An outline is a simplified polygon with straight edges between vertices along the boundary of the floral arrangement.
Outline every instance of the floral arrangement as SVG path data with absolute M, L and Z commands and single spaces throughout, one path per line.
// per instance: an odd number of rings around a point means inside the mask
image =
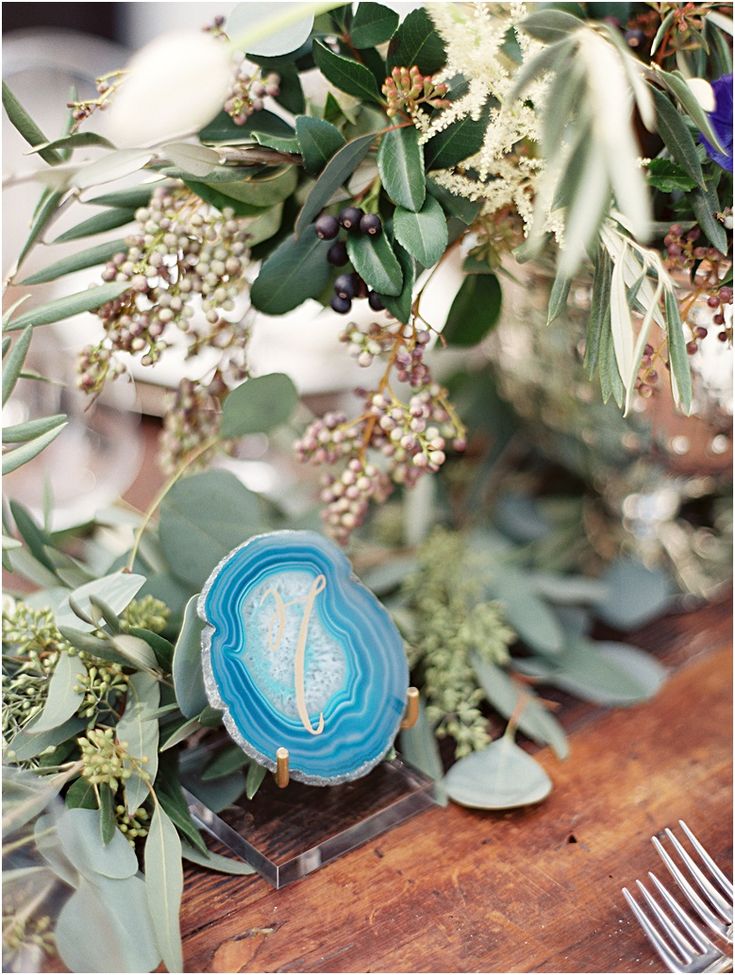
M 97 339 L 79 350 L 77 384 L 93 404 L 108 383 L 126 381 L 132 361 L 151 367 L 184 342 L 190 371 L 173 395 L 163 422 L 159 462 L 169 478 L 148 511 L 95 514 L 77 531 L 59 533 L 15 499 L 4 513 L 3 564 L 18 585 L 3 612 L 6 878 L 3 937 L 10 968 L 55 950 L 71 970 L 183 970 L 178 914 L 183 886 L 182 857 L 206 869 L 247 874 L 249 866 L 209 852 L 186 806 L 185 788 L 216 812 L 257 792 L 266 772 L 225 739 L 202 686 L 196 595 L 218 559 L 251 533 L 295 524 L 278 500 L 253 493 L 214 461 L 251 434 L 294 435 L 296 458 L 321 470 L 320 507 L 325 530 L 351 550 L 366 583 L 384 600 L 402 631 L 425 704 L 416 728 L 402 735 L 400 751 L 439 780 L 444 772 L 436 738 L 451 740 L 447 795 L 492 809 L 542 800 L 552 786 L 538 764 L 512 741 L 517 733 L 567 756 L 566 736 L 539 684 L 603 703 L 626 705 L 653 695 L 666 675 L 661 665 L 635 647 L 590 636 L 595 619 L 624 631 L 636 628 L 669 605 L 674 589 L 667 573 L 630 557 L 591 553 L 578 528 L 590 511 L 581 497 L 535 499 L 509 490 L 487 503 L 489 473 L 511 423 L 474 351 L 494 330 L 519 267 L 544 267 L 549 280 L 541 329 L 564 330 L 575 294 L 585 293 L 584 336 L 567 347 L 588 373 L 590 397 L 627 416 L 670 394 L 684 415 L 700 407 L 695 365 L 705 346 L 727 356 L 732 343 L 732 20 L 723 3 L 434 4 L 400 17 L 378 2 L 278 10 L 267 23 L 245 2 L 201 31 L 164 36 L 99 80 L 97 98 L 71 98 L 65 131 L 49 140 L 5 84 L 4 110 L 40 165 L 7 181 L 36 180 L 43 186 L 26 241 L 5 283 L 22 293 L 4 313 L 4 404 L 20 384 L 43 381 L 25 363 L 36 329 L 82 314 L 97 316 Z M 256 315 L 283 316 L 311 299 L 345 318 L 339 337 L 360 367 L 381 367 L 378 380 L 355 392 L 354 406 L 306 419 L 291 379 L 280 373 L 253 377 L 247 350 Z M 60 413 L 4 428 L 3 475 L 33 460 L 63 431 L 68 418 Z M 446 321 L 436 321 L 425 294 L 436 272 L 453 263 L 462 273 Z M 27 275 L 25 265 L 40 245 L 72 241 L 79 249 Z M 103 950 L 80 936 L 92 915 L 112 933 Z M 97 284 L 64 294 L 64 276 L 87 269 Z M 60 280 L 63 296 L 38 304 L 32 288 Z M 444 347 L 464 355 L 467 365 L 450 376 L 441 361 Z M 80 220 L 54 239 L 53 222 L 71 209 Z M 48 898 L 63 883 L 66 898 L 54 924 Z M 110 140 L 92 129 L 101 111 L 109 111 Z

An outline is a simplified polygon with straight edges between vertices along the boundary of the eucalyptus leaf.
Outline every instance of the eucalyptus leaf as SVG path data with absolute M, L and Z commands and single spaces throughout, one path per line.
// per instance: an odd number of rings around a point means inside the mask
M 318 238 L 312 226 L 304 230 L 299 239 L 291 236 L 282 242 L 263 264 L 250 292 L 251 302 L 256 309 L 271 316 L 281 315 L 295 308 L 309 298 L 316 298 L 324 289 L 330 277 L 330 267 L 326 260 L 326 253 L 331 243 Z
M 317 175 L 332 157 L 345 143 L 345 139 L 336 127 L 323 119 L 307 116 L 298 116 L 296 120 L 296 132 L 305 170 L 311 175 Z
M 611 565 L 602 577 L 607 593 L 606 598 L 598 606 L 596 614 L 604 623 L 622 630 L 638 629 L 659 616 L 670 606 L 673 595 L 673 586 L 670 577 L 660 569 L 650 569 L 640 562 L 627 558 L 620 558 Z
M 230 745 L 225 747 L 206 767 L 201 776 L 203 781 L 209 781 L 230 774 L 234 771 L 238 771 L 251 761 L 248 755 L 241 750 L 238 745 Z
M 17 331 L 30 326 L 35 327 L 54 323 L 88 311 L 94 310 L 106 303 L 113 300 L 130 287 L 127 282 L 114 282 L 89 288 L 84 291 L 65 296 L 26 312 L 10 322 L 3 331 Z
M 445 65 L 446 53 L 442 39 L 425 8 L 420 7 L 409 12 L 398 28 L 390 42 L 386 66 L 389 73 L 395 66 L 417 66 L 424 75 L 432 75 Z
M 265 767 L 252 760 L 246 773 L 245 788 L 245 793 L 248 800 L 252 800 L 259 789 L 265 777 L 267 771 Z
M 426 195 L 423 149 L 418 140 L 418 130 L 413 126 L 390 129 L 383 135 L 377 157 L 378 170 L 383 187 L 394 204 L 414 212 L 422 209 Z
M 155 655 L 147 641 L 127 633 L 123 633 L 112 636 L 111 641 L 112 645 L 126 661 L 130 665 L 139 670 L 152 670 L 156 668 L 158 663 Z
M 347 240 L 348 255 L 354 268 L 372 290 L 384 295 L 397 296 L 401 294 L 403 282 L 401 266 L 386 235 L 382 233 L 377 236 L 350 234 Z
M 169 972 L 180 972 L 184 971 L 179 916 L 183 890 L 182 847 L 175 827 L 158 802 L 154 810 L 144 848 L 146 896 L 156 942 Z
M 125 766 L 133 774 L 125 781 L 124 790 L 128 814 L 132 815 L 149 795 L 149 784 L 155 780 L 158 762 L 159 729 L 158 720 L 153 716 L 160 705 L 160 689 L 157 679 L 148 673 L 136 673 L 129 678 L 126 708 L 117 725 L 116 732 L 118 740 L 127 742 Z
M 545 602 L 536 595 L 531 582 L 523 573 L 504 567 L 503 571 L 495 574 L 488 582 L 488 589 L 492 596 L 501 601 L 506 618 L 522 640 L 539 652 L 557 655 L 563 648 L 564 636 L 557 618 Z
M 232 9 L 227 18 L 227 32 L 233 44 L 249 54 L 261 57 L 276 57 L 298 50 L 310 36 L 314 21 L 314 16 L 305 5 L 290 4 L 291 9 L 286 12 L 282 6 L 267 2 L 248 2 L 238 4 Z M 290 11 L 302 11 L 305 16 L 295 17 Z
M 368 68 L 359 62 L 335 53 L 319 41 L 315 39 L 313 47 L 314 60 L 324 77 L 342 91 L 361 99 L 376 102 L 382 104 L 382 100 L 374 77 Z
M 562 727 L 556 719 L 540 702 L 531 688 L 516 681 L 503 669 L 476 654 L 472 654 L 472 664 L 478 679 L 491 705 L 507 720 L 515 714 L 518 729 L 539 744 L 551 746 L 557 756 L 561 759 L 567 758 L 569 753 L 567 737 Z M 518 711 L 519 703 L 522 709 Z
M 240 437 L 259 432 L 269 432 L 289 420 L 298 402 L 298 394 L 290 378 L 282 373 L 274 373 L 263 376 L 250 378 L 228 394 L 224 403 L 220 434 L 223 439 Z
M 182 713 L 186 718 L 193 719 L 209 704 L 203 682 L 201 655 L 202 651 L 201 642 L 202 624 L 197 615 L 197 604 L 198 596 L 193 596 L 187 603 L 181 628 L 175 647 L 172 668 L 172 674 L 177 702 Z
M 115 612 L 119 614 L 128 606 L 145 582 L 145 577 L 134 573 L 116 572 L 99 578 L 74 590 L 71 596 L 84 612 L 89 613 L 94 610 L 90 597 L 94 596 L 99 597 Z M 56 613 L 56 626 L 69 626 L 85 632 L 91 632 L 95 627 L 91 624 L 80 621 L 69 605 L 68 596 Z
M 11 765 L 3 765 L 3 794 L 2 827 L 4 841 L 16 832 L 28 822 L 44 811 L 59 793 L 65 784 L 78 773 L 78 769 L 68 769 L 52 776 L 41 776 L 34 772 Z
M 86 720 L 81 718 L 72 718 L 46 732 L 35 732 L 32 722 L 27 725 L 12 738 L 9 747 L 9 751 L 12 755 L 13 761 L 24 762 L 37 757 L 47 750 L 79 734 L 86 726 Z
M 40 453 L 59 435 L 66 425 L 66 420 L 47 432 L 33 438 L 21 446 L 3 454 L 2 463 L 2 476 L 9 474 L 34 458 Z
M 167 729 L 167 735 L 160 745 L 160 751 L 163 752 L 167 751 L 191 736 L 194 731 L 201 730 L 202 726 L 196 718 L 191 718 L 177 723 L 176 727 L 172 730 Z
M 120 831 L 116 829 L 110 841 L 106 844 L 102 842 L 100 822 L 102 816 L 100 809 L 76 808 L 66 808 L 60 816 L 57 823 L 57 833 L 63 853 L 76 870 L 87 879 L 93 881 L 99 876 L 115 879 L 124 879 L 134 876 L 138 869 L 138 861 L 134 850 Z
M 469 808 L 492 809 L 508 809 L 540 802 L 548 796 L 552 787 L 551 780 L 540 764 L 524 751 L 507 734 L 484 749 L 461 759 L 451 767 L 445 778 L 447 793 L 452 800 Z
M 181 834 L 188 838 L 191 843 L 203 854 L 207 854 L 207 848 L 191 816 L 180 784 L 178 766 L 178 754 L 174 752 L 162 754 L 155 786 L 156 794 L 160 803 Z
M 497 323 L 501 311 L 502 294 L 497 277 L 492 274 L 472 274 L 465 277 L 452 303 L 442 333 L 446 341 L 451 345 L 461 347 L 470 347 L 479 343 Z
M 71 887 L 76 887 L 79 882 L 78 873 L 63 851 L 56 828 L 56 815 L 51 811 L 39 817 L 34 824 L 34 843 L 37 851 L 57 877 Z M 7 871 L 4 871 L 4 881 L 7 875 Z
M 234 546 L 267 527 L 263 505 L 259 497 L 246 489 L 232 473 L 222 470 L 211 470 L 182 479 L 170 490 L 161 506 L 159 536 L 165 557 L 175 576 L 198 590 L 204 583 L 213 568 Z M 211 504 L 214 497 L 218 503 Z
M 61 909 L 54 931 L 56 947 L 63 962 L 72 972 L 101 972 L 137 973 L 153 971 L 160 963 L 160 952 L 156 946 L 146 899 L 145 884 L 139 877 L 131 876 L 121 881 L 100 877 L 93 883 L 83 880 Z
M 76 713 L 84 698 L 84 692 L 79 684 L 87 674 L 86 667 L 79 657 L 63 652 L 60 653 L 49 682 L 47 696 L 42 713 L 27 730 L 34 734 L 50 731 L 64 724 Z
M 189 861 L 205 868 L 221 873 L 244 876 L 254 874 L 256 869 L 243 861 L 237 860 L 212 852 L 204 854 L 199 850 L 185 842 L 182 845 L 182 856 Z
M 301 239 L 306 235 L 310 225 L 335 193 L 349 177 L 367 154 L 375 137 L 373 133 L 369 133 L 348 142 L 334 154 L 324 168 L 308 196 L 298 216 L 295 226 L 295 236 Z

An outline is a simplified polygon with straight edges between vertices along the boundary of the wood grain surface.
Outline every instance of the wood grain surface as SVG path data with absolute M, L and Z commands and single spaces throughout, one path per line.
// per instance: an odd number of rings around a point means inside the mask
M 625 905 L 619 889 L 660 866 L 649 837 L 683 817 L 723 867 L 732 866 L 732 721 L 731 602 L 723 601 L 692 613 L 665 617 L 630 640 L 653 651 L 673 669 L 669 680 L 655 700 L 628 709 L 606 710 L 565 699 L 559 716 L 571 736 L 571 757 L 561 763 L 546 748 L 536 754 L 555 782 L 552 796 L 537 807 L 500 814 L 467 810 L 454 805 L 426 812 L 288 888 L 276 892 L 260 877 L 231 878 L 194 868 L 187 870 L 182 920 L 187 972 L 488 972 L 625 972 L 662 971 L 662 967 Z

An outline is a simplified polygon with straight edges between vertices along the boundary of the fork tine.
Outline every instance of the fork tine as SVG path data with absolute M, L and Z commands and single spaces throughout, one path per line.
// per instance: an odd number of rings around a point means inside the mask
M 723 934 L 723 925 L 697 893 L 677 866 L 656 836 L 651 841 L 673 877 L 693 907 L 709 927 L 718 934 Z
M 687 965 L 693 961 L 696 950 L 687 940 L 654 898 L 649 892 L 641 881 L 637 880 L 636 882 L 648 905 L 664 931 L 677 948 L 682 959 Z
M 697 884 L 710 901 L 716 912 L 720 914 L 723 920 L 728 923 L 732 921 L 732 913 L 731 906 L 722 895 L 710 882 L 687 851 L 669 828 L 666 828 L 666 834 L 676 850 L 686 865 Z
M 622 892 L 630 907 L 649 940 L 670 972 L 680 972 L 682 967 L 681 963 L 676 957 L 645 914 L 627 888 L 623 887 Z
M 715 878 L 720 884 L 727 896 L 732 900 L 733 896 L 733 885 L 726 875 L 708 853 L 697 838 L 693 832 L 684 821 L 679 820 L 679 824 L 682 829 L 703 861 L 708 867 Z
M 700 928 L 695 924 L 653 872 L 649 872 L 649 876 L 659 893 L 664 899 L 672 912 L 686 930 L 692 941 L 701 951 L 715 949 L 715 947 Z

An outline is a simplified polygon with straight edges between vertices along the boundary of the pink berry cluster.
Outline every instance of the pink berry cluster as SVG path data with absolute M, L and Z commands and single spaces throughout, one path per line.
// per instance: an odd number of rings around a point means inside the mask
M 348 325 L 342 337 L 361 365 L 370 365 L 378 355 L 388 359 L 387 369 L 377 390 L 356 390 L 364 405 L 361 415 L 350 421 L 344 413 L 333 411 L 314 421 L 294 447 L 300 461 L 343 468 L 324 474 L 321 499 L 326 506 L 323 516 L 328 530 L 342 545 L 347 542 L 353 530 L 364 522 L 371 502 L 384 502 L 397 484 L 412 487 L 421 476 L 438 471 L 445 462 L 447 449 L 462 450 L 466 447 L 464 428 L 449 404 L 447 390 L 433 380 L 423 355 L 430 340 L 429 330 L 421 324 L 406 326 L 392 321 L 388 324 Z M 408 392 L 402 400 L 391 386 L 391 378 L 408 385 Z
M 219 430 L 221 416 L 220 397 L 229 389 L 218 369 L 209 383 L 200 383 L 187 378 L 182 380 L 167 405 L 160 441 L 159 459 L 164 473 L 174 474 L 186 459 L 198 448 L 215 437 Z M 218 449 L 230 450 L 232 442 L 225 441 L 212 448 L 213 452 Z M 206 465 L 208 451 L 199 458 L 200 465 Z
M 409 68 L 404 66 L 395 66 L 381 88 L 388 104 L 387 113 L 388 117 L 394 117 L 402 113 L 413 115 L 420 104 L 425 104 L 435 108 L 449 107 L 450 103 L 445 97 L 449 87 L 444 83 L 435 83 L 432 77 L 423 75 L 418 67 L 414 65 Z
M 97 311 L 106 335 L 98 344 L 85 347 L 80 356 L 78 386 L 87 393 L 98 393 L 108 377 L 113 378 L 124 370 L 119 353 L 138 355 L 143 365 L 156 363 L 168 344 L 164 335 L 173 328 L 189 335 L 188 356 L 194 356 L 209 344 L 231 355 L 225 366 L 230 383 L 238 383 L 246 374 L 243 354 L 250 328 L 241 315 L 235 314 L 235 301 L 246 285 L 247 232 L 231 210 L 218 211 L 204 204 L 186 189 L 160 187 L 155 190 L 148 205 L 135 211 L 137 227 L 126 239 L 126 249 L 109 260 L 102 273 L 103 281 L 129 283 L 129 288 Z
M 69 101 L 66 106 L 72 110 L 72 117 L 74 124 L 74 130 L 97 110 L 105 111 L 110 103 L 111 98 L 120 85 L 126 73 L 122 70 L 115 70 L 96 79 L 97 98 L 79 101 Z
M 244 125 L 252 114 L 263 109 L 265 96 L 276 97 L 280 94 L 280 78 L 278 74 L 272 72 L 263 76 L 258 68 L 252 68 L 245 60 L 241 60 L 235 67 L 231 84 L 224 106 L 225 111 L 237 125 Z

